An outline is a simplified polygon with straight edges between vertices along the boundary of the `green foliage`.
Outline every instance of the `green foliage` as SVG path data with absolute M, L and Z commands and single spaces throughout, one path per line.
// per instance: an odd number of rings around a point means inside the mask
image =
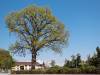
M 50 64 L 51 64 L 51 67 L 55 66 L 56 62 L 55 64 L 55 60 L 52 60 Z
M 21 51 L 19 50 L 32 49 L 34 47 L 35 47 L 37 51 L 38 50 L 44 47 L 48 47 L 52 49 L 57 52 L 61 51 L 59 50 L 61 49 L 57 47 L 59 47 L 63 46 L 68 39 L 68 32 L 65 31 L 64 26 L 64 25 L 57 20 L 58 19 L 54 17 L 49 9 L 40 7 L 32 6 L 30 6 L 22 10 L 17 12 L 13 12 L 6 17 L 6 20 L 7 26 L 10 32 L 12 32 L 18 35 L 19 42 L 18 39 L 15 45 L 13 45 L 13 48 L 16 52 L 16 50 Z M 67 39 L 66 37 L 67 35 Z
M 77 54 L 76 57 L 76 67 L 80 67 L 81 59 L 81 58 L 80 54 Z
M 14 61 L 9 52 L 3 49 L 0 49 L 0 69 L 9 69 L 14 65 Z
M 37 54 L 42 49 L 46 47 L 46 48 L 50 48 L 52 50 L 57 53 L 61 53 L 62 51 L 62 47 L 65 46 L 68 41 L 68 35 L 69 37 L 68 31 L 65 30 L 64 25 L 64 24 L 58 21 L 58 20 L 52 13 L 49 9 L 35 6 L 30 6 L 26 8 L 25 8 L 22 10 L 17 12 L 13 12 L 9 14 L 6 18 L 6 23 L 8 28 L 10 32 L 16 34 L 18 37 L 15 44 L 11 45 L 10 50 L 12 50 L 13 53 L 23 54 L 25 55 L 27 51 L 30 51 L 32 55 L 32 63 L 36 62 L 36 58 Z
M 91 58 L 89 55 L 87 62 L 88 64 L 92 66 L 92 65 L 98 68 L 100 68 L 100 48 L 98 47 L 96 48 L 96 52 Z
M 99 69 L 100 67 L 100 48 L 98 47 L 96 48 L 97 56 L 97 65 Z
M 55 65 L 55 61 L 53 59 L 52 63 L 53 65 L 54 66 L 50 67 L 43 69 L 39 69 L 30 71 L 16 72 L 17 73 L 21 74 L 25 73 L 30 74 L 28 73 L 33 74 L 100 74 L 100 70 L 99 66 L 95 66 L 99 64 L 99 62 L 97 62 L 97 60 L 99 57 L 99 48 L 96 48 L 97 53 L 91 57 L 89 56 L 87 61 L 85 61 L 81 60 L 81 56 L 82 55 L 78 54 L 75 56 L 73 55 L 71 60 L 69 60 L 65 59 L 65 63 L 63 67 L 62 67 Z
M 85 65 L 80 67 L 82 73 L 96 73 L 96 67 L 95 66 Z
M 62 73 L 65 74 L 77 74 L 81 73 L 81 69 L 79 68 L 71 68 L 64 66 L 62 69 Z
M 73 58 L 70 60 L 65 60 L 65 62 L 64 66 L 71 68 L 75 68 L 80 67 L 81 62 L 81 58 L 80 54 L 75 55 L 77 56 L 72 55 L 71 57 Z
M 36 69 L 34 70 L 33 68 L 32 72 L 35 74 L 44 74 L 46 70 L 42 69 Z
M 97 56 L 95 55 L 91 56 L 93 57 L 88 57 L 87 63 L 90 65 L 93 65 L 97 67 L 97 62 L 98 64 L 97 60 Z
M 59 73 L 57 74 L 61 73 L 61 70 L 62 68 L 56 65 L 56 66 L 51 67 L 46 70 L 46 73 L 51 74 L 56 74 Z
M 97 72 L 95 67 L 93 66 L 88 66 L 77 68 L 71 68 L 65 67 L 53 66 L 55 67 L 51 67 L 46 69 L 37 69 L 30 71 L 25 70 L 27 71 L 12 71 L 12 73 L 21 74 L 88 74 L 86 73 L 90 74 L 93 74 L 100 73 L 99 71 Z
M 64 66 L 62 69 L 62 73 L 64 73 L 65 74 L 70 72 L 72 70 L 68 67 Z

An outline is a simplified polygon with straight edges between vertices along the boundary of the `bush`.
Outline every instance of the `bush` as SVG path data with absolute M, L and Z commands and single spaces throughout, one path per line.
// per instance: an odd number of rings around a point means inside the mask
M 51 67 L 46 70 L 46 73 L 51 74 L 57 74 L 61 73 L 61 67 L 57 66 L 53 66 L 55 67 Z
M 35 74 L 44 74 L 45 72 L 45 70 L 43 69 L 35 69 L 37 70 L 32 70 L 32 73 Z
M 71 69 L 67 67 L 63 67 L 62 70 L 62 72 L 63 74 L 70 73 L 70 71 Z
M 65 74 L 74 74 L 81 73 L 81 70 L 78 68 L 73 68 L 63 67 L 62 69 L 62 73 Z
M 81 73 L 81 69 L 79 68 L 72 68 L 71 71 L 72 74 L 80 74 Z
M 11 73 L 22 74 L 78 74 L 82 73 L 87 74 L 100 73 L 100 69 L 96 69 L 94 66 L 84 65 L 84 66 L 79 67 L 81 68 L 70 68 L 63 66 L 65 67 L 62 67 L 56 66 L 45 69 L 38 69 L 30 71 L 14 71 Z
M 93 73 L 91 74 L 96 73 L 96 68 L 93 66 L 86 65 L 84 66 L 83 66 L 79 69 L 81 69 L 81 73 Z
M 96 68 L 96 73 L 99 74 L 100 74 L 100 68 Z

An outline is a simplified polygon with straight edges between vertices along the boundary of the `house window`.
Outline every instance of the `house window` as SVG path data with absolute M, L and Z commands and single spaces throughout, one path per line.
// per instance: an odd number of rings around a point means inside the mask
M 24 66 L 27 67 L 27 65 Z
M 24 70 L 24 66 L 20 66 L 20 70 Z

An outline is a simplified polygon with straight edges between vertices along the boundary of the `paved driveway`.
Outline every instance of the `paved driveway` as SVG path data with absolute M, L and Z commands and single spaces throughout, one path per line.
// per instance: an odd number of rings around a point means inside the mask
M 0 73 L 0 75 L 11 75 L 8 73 Z

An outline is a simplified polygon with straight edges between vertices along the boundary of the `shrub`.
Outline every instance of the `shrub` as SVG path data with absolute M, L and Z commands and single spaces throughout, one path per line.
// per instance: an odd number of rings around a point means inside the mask
M 71 69 L 67 67 L 63 67 L 62 70 L 62 72 L 63 74 L 70 73 L 70 71 Z
M 78 68 L 73 68 L 63 67 L 62 72 L 64 74 L 74 74 L 81 73 L 81 70 Z
M 96 68 L 93 66 L 92 66 L 87 65 L 83 66 L 79 69 L 81 69 L 81 73 L 96 73 Z
M 71 71 L 72 74 L 80 74 L 81 73 L 81 69 L 79 68 L 72 68 Z
M 85 73 L 83 74 L 89 73 L 87 74 L 92 73 L 90 74 L 96 73 L 100 73 L 100 69 L 96 69 L 94 66 L 85 65 L 83 66 L 79 67 L 81 68 L 70 68 L 63 66 L 65 67 L 62 67 L 56 66 L 44 69 L 38 69 L 30 71 L 14 71 L 11 73 L 22 74 L 76 74 Z
M 31 71 L 33 72 L 31 73 L 36 74 L 44 74 L 45 72 L 45 70 L 43 69 L 36 69 Z
M 96 68 L 96 73 L 99 74 L 100 74 L 100 68 Z
M 46 71 L 46 73 L 51 74 L 57 74 L 61 73 L 61 67 L 57 66 L 55 66 L 48 68 Z

